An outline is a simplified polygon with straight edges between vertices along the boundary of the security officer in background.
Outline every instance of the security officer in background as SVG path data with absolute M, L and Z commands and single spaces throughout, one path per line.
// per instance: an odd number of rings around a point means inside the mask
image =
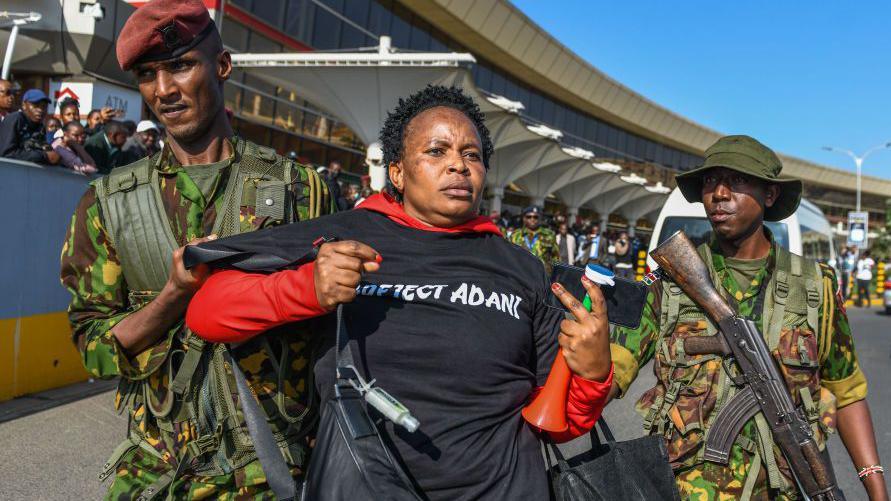
M 511 242 L 527 249 L 542 261 L 549 273 L 553 263 L 559 261 L 559 249 L 557 245 L 555 232 L 541 225 L 542 211 L 538 206 L 528 206 L 522 212 L 523 226 L 511 234 L 510 238 Z
M 852 335 L 832 268 L 790 253 L 776 242 L 762 221 L 779 221 L 796 212 L 801 196 L 801 180 L 780 179 L 781 161 L 770 149 L 748 136 L 726 136 L 707 149 L 704 166 L 677 177 L 678 186 L 689 203 L 702 202 L 713 229 L 711 240 L 698 248 L 716 286 L 739 314 L 752 320 L 759 327 L 783 375 L 792 398 L 810 420 L 816 441 L 823 450 L 829 435 L 837 428 L 871 500 L 887 499 L 884 480 L 879 468 L 879 458 L 866 397 L 867 381 L 857 362 Z M 704 440 L 714 419 L 739 388 L 732 383 L 728 367 L 718 355 L 688 355 L 683 352 L 684 338 L 715 333 L 715 328 L 699 307 L 668 278 L 652 284 L 638 329 L 618 328 L 612 333 L 612 356 L 615 366 L 613 396 L 625 394 L 641 367 L 653 359 L 657 384 L 640 398 L 638 405 L 647 432 L 663 436 L 682 499 L 798 499 L 799 492 L 786 461 L 775 446 L 768 425 L 761 412 L 747 422 L 731 448 L 729 465 L 704 460 Z
M 223 85 L 232 72 L 231 59 L 206 8 L 201 0 L 154 0 L 137 9 L 124 26 L 117 41 L 117 57 L 122 70 L 132 70 L 143 98 L 169 133 L 164 149 L 93 182 L 76 208 L 62 252 L 61 279 L 73 296 L 69 309 L 74 340 L 92 377 L 121 377 L 115 407 L 129 413 L 128 438 L 115 450 L 100 477 L 112 476 L 108 499 L 150 499 L 157 497 L 220 499 L 273 498 L 243 416 L 248 412 L 243 399 L 256 395 L 255 412 L 267 420 L 286 481 L 299 476 L 306 463 L 305 429 L 311 420 L 306 401 L 308 348 L 306 334 L 292 330 L 273 333 L 229 351 L 225 345 L 207 344 L 184 327 L 183 318 L 190 299 L 206 276 L 206 269 L 185 270 L 181 257 L 186 244 L 315 217 L 334 210 L 326 187 L 315 171 L 276 155 L 274 151 L 234 136 L 223 105 Z M 234 358 L 251 391 L 238 391 L 231 362 Z

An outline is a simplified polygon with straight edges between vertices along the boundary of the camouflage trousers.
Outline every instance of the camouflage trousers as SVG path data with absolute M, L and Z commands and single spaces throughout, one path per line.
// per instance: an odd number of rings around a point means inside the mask
M 277 499 L 267 483 L 259 461 L 254 461 L 228 475 L 214 476 L 195 476 L 185 472 L 157 493 L 145 492 L 151 487 L 165 474 L 173 470 L 174 466 L 147 454 L 137 448 L 122 458 L 105 498 L 110 501 L 134 501 L 143 496 L 148 497 L 154 495 L 155 499 L 162 500 L 166 498 L 198 500 L 209 499 L 229 501 L 242 500 L 273 500 Z M 302 478 L 302 471 L 295 467 L 292 471 L 292 476 L 296 479 Z
M 685 501 L 734 501 L 743 499 L 749 471 L 751 456 L 735 443 L 731 450 L 731 459 L 729 465 L 724 465 L 708 462 L 701 463 L 692 467 L 684 468 L 675 471 L 676 482 L 681 499 Z M 776 500 L 785 501 L 799 499 L 794 489 L 790 491 L 782 491 L 770 488 L 768 482 L 767 468 L 761 467 L 751 487 L 750 493 L 751 497 L 746 499 L 762 501 L 771 501 Z

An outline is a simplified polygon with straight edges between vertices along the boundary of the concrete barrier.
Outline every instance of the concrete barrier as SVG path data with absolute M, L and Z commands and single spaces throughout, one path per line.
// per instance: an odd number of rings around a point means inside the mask
M 59 283 L 59 259 L 67 228 L 77 202 L 87 187 L 88 179 L 65 169 L 0 158 L 0 212 L 3 222 L 0 240 L 0 401 L 85 380 L 88 376 L 81 364 L 79 353 L 73 345 L 65 311 L 69 300 L 69 294 Z

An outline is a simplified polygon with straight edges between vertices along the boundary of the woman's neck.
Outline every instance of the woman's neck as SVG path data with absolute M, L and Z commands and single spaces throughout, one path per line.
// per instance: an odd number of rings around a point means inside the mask
M 417 209 L 409 203 L 402 202 L 402 207 L 406 214 L 426 226 L 442 228 L 449 228 L 463 224 L 473 219 L 474 215 L 465 216 L 458 218 L 454 218 L 446 216 L 441 216 L 437 214 L 429 214 Z

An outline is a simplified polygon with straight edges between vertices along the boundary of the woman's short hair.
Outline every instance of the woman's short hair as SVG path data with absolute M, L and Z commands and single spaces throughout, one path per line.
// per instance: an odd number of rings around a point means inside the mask
M 394 110 L 389 113 L 380 134 L 380 139 L 383 151 L 383 164 L 387 166 L 402 159 L 404 151 L 404 135 L 409 122 L 416 116 L 427 109 L 443 106 L 452 108 L 459 111 L 469 118 L 474 125 L 480 137 L 482 149 L 481 153 L 484 166 L 488 169 L 489 159 L 493 152 L 493 147 L 488 129 L 485 125 L 485 119 L 477 104 L 468 96 L 463 93 L 460 88 L 429 85 L 425 88 L 411 95 L 406 99 L 400 98 L 398 104 Z

